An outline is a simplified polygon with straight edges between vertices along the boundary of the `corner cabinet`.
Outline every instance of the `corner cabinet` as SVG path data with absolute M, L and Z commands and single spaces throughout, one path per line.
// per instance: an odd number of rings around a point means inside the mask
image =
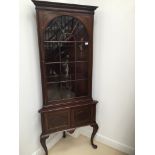
M 98 129 L 98 126 L 96 122 L 96 107 L 97 101 L 92 99 L 92 77 L 93 43 L 93 28 L 94 10 L 98 7 L 94 6 L 90 6 L 70 4 L 59 3 L 42 1 L 33 1 L 36 7 L 37 22 L 38 28 L 38 36 L 40 56 L 41 77 L 42 81 L 43 105 L 42 109 L 40 109 L 42 129 L 42 133 L 40 137 L 40 142 L 46 153 L 48 155 L 46 144 L 46 140 L 49 136 L 49 134 L 60 131 L 63 131 L 63 137 L 65 137 L 65 131 L 72 133 L 78 127 L 90 125 L 93 127 L 93 132 L 91 136 L 91 143 L 94 149 L 98 147 L 93 143 L 94 137 Z

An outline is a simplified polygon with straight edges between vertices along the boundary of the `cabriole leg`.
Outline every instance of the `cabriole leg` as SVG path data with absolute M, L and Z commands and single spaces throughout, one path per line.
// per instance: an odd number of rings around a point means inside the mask
M 66 133 L 67 132 L 63 131 L 63 138 L 66 138 Z
M 91 144 L 94 149 L 98 148 L 97 147 L 97 145 L 95 145 L 93 141 L 98 129 L 98 124 L 96 123 L 90 126 L 94 127 L 93 128 L 93 131 L 91 137 Z
M 46 144 L 46 139 L 50 136 L 48 135 L 41 135 L 40 138 L 40 142 L 46 154 L 47 155 L 48 155 L 48 152 Z

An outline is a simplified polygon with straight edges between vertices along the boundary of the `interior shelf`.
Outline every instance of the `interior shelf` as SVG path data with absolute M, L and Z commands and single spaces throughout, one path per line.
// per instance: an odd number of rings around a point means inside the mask
M 65 43 L 75 43 L 77 42 L 80 43 L 78 42 L 83 43 L 88 43 L 88 41 L 54 41 L 46 40 L 43 42 L 48 43 L 60 43 L 58 42 L 62 43 L 60 42 Z
M 59 83 L 68 82 L 81 81 L 85 81 L 89 79 L 87 78 L 85 78 L 83 79 L 70 80 L 64 80 L 60 81 L 62 80 L 58 81 L 47 82 L 47 84 L 52 84 Z
M 47 64 L 51 64 L 64 63 L 77 63 L 75 62 L 79 63 L 82 62 L 80 63 L 85 62 L 87 63 L 89 61 L 67 61 L 59 62 L 61 61 L 57 62 L 45 62 L 45 64 L 49 65 Z

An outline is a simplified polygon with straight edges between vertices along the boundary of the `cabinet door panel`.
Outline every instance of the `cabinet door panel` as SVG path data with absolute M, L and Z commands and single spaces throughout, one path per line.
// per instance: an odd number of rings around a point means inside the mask
M 72 119 L 71 121 L 72 127 L 76 126 L 80 126 L 88 124 L 91 122 L 91 106 L 87 105 L 89 106 L 83 106 L 79 108 L 72 109 L 71 113 Z
M 69 110 L 62 110 L 64 111 L 57 110 L 59 111 L 54 111 L 45 113 L 44 115 L 46 128 L 45 128 L 47 132 L 52 132 L 64 130 L 68 128 L 69 128 L 70 124 L 70 114 Z

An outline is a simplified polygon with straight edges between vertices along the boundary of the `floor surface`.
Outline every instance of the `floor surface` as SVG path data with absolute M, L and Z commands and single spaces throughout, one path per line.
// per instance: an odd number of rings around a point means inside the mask
M 103 144 L 98 142 L 96 142 L 94 143 L 98 145 L 98 147 L 97 149 L 93 149 L 90 144 L 90 140 L 87 137 L 83 136 L 82 135 L 77 138 L 73 138 L 73 137 L 67 135 L 66 138 L 62 138 L 50 151 L 49 149 L 49 155 L 128 155 L 117 150 Z

